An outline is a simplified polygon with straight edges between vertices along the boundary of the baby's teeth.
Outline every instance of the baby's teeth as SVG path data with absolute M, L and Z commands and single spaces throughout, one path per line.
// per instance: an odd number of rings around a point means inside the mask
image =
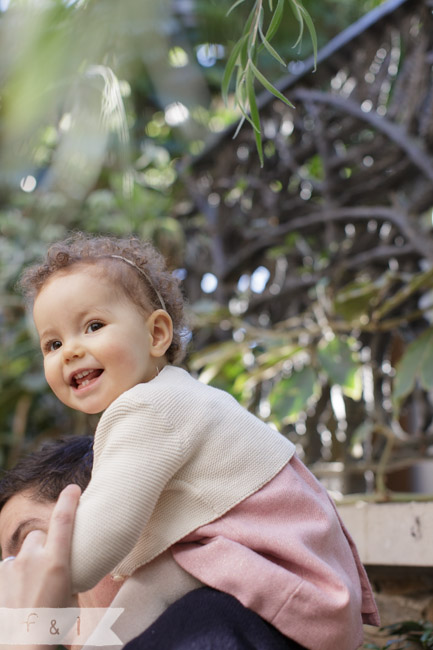
M 81 387 L 83 387 L 87 386 L 90 382 L 90 380 L 85 380 L 81 383 Z
M 89 371 L 91 370 L 87 370 L 76 374 L 76 378 L 79 379 L 83 378 L 84 377 L 91 372 Z

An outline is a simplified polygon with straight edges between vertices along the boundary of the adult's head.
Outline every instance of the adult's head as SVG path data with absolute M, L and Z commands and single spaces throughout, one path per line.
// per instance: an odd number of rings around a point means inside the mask
M 94 236 L 81 233 L 77 233 L 68 238 L 51 245 L 42 263 L 30 267 L 23 273 L 20 283 L 21 289 L 31 305 L 41 290 L 55 275 L 68 273 L 73 270 L 89 269 L 93 275 L 97 274 L 109 281 L 115 290 L 122 293 L 138 307 L 145 316 L 155 310 L 162 309 L 168 312 L 173 324 L 173 332 L 171 344 L 166 352 L 167 362 L 172 363 L 181 361 L 185 352 L 185 337 L 186 329 L 184 311 L 184 302 L 178 279 L 168 270 L 164 258 L 151 243 L 134 238 L 123 239 L 105 236 Z
M 39 449 L 21 459 L 15 467 L 5 473 L 0 481 L 0 546 L 3 558 L 17 555 L 26 536 L 33 530 L 41 530 L 47 532 L 51 514 L 60 492 L 69 484 L 78 484 L 84 491 L 90 481 L 93 462 L 93 436 L 71 436 L 58 440 L 45 442 Z M 114 582 L 107 576 L 91 590 L 79 596 L 80 606 L 108 606 L 122 584 Z
M 31 492 L 35 501 L 41 503 L 55 503 L 62 489 L 71 483 L 78 484 L 84 492 L 90 480 L 93 462 L 93 436 L 68 436 L 63 438 L 44 442 L 39 449 L 20 459 L 14 468 L 4 473 L 0 478 L 0 511 L 11 498 L 23 492 Z

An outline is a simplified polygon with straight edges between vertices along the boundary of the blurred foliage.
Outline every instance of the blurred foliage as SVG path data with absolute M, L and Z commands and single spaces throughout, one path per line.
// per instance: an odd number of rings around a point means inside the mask
M 370 29 L 353 25 L 313 73 L 311 60 L 278 83 L 295 109 L 269 96 L 262 97 L 261 114 L 264 126 L 264 168 L 260 168 L 254 149 L 254 134 L 243 128 L 233 146 L 231 129 L 204 152 L 183 177 L 198 213 L 182 219 L 186 234 L 186 288 L 195 299 L 193 280 L 200 277 L 208 300 L 194 303 L 196 346 L 189 363 L 202 380 L 227 388 L 248 408 L 269 420 L 296 443 L 300 454 L 331 489 L 346 492 L 369 490 L 370 498 L 413 499 L 401 491 L 433 491 L 432 483 L 417 484 L 418 466 L 433 455 L 433 385 L 430 371 L 433 273 L 432 209 L 433 149 L 432 79 L 431 75 L 432 15 L 427 2 L 419 1 L 392 11 Z
M 374 643 L 366 643 L 363 647 L 367 650 L 425 650 L 433 650 L 433 624 L 429 621 L 413 621 L 409 620 L 400 622 L 381 628 L 381 632 L 386 633 L 387 640 L 384 645 L 378 645 Z
M 202 379 L 228 390 L 246 406 L 293 438 L 307 461 L 344 460 L 369 440 L 368 422 L 357 421 L 348 438 L 337 407 L 349 399 L 353 409 L 363 396 L 365 364 L 353 324 L 362 325 L 366 313 L 384 316 L 398 307 L 400 283 L 389 273 L 378 279 L 355 276 L 333 295 L 328 285 L 317 283 L 311 289 L 316 321 L 296 313 L 282 320 L 270 319 L 265 305 L 253 321 L 243 317 L 248 306 L 260 301 L 260 274 L 236 265 L 228 292 L 219 288 L 214 294 L 205 290 L 205 272 L 214 272 L 207 254 L 210 238 L 222 235 L 212 231 L 206 211 L 196 210 L 196 188 L 189 186 L 185 165 L 241 116 L 234 102 L 236 86 L 223 71 L 242 33 L 253 2 L 246 0 L 227 16 L 233 2 L 214 0 L 144 2 L 140 0 L 97 0 L 29 2 L 10 0 L 0 15 L 0 73 L 2 82 L 0 120 L 0 465 L 12 465 L 20 453 L 43 437 L 91 430 L 96 420 L 63 408 L 45 385 L 40 356 L 28 316 L 14 286 L 23 267 L 41 256 L 47 244 L 75 229 L 101 233 L 136 234 L 153 240 L 184 280 L 194 334 L 187 365 Z M 279 57 L 287 62 L 311 56 L 314 42 L 306 37 L 295 48 L 299 26 L 288 3 L 273 3 L 281 21 L 269 47 L 260 52 L 263 75 L 274 83 L 284 70 Z M 372 0 L 305 0 L 303 5 L 313 21 L 319 47 L 379 2 Z M 431 390 L 433 379 L 424 345 L 432 339 L 430 329 L 404 353 L 393 397 L 397 409 L 416 385 Z M 316 274 L 334 255 L 328 242 L 312 255 L 308 238 L 289 232 L 268 250 L 267 263 L 275 284 L 284 256 L 304 249 L 303 273 Z M 307 450 L 301 443 L 309 408 L 328 399 L 332 390 L 332 407 Z M 250 201 L 255 179 L 245 177 L 224 190 L 224 200 L 241 208 Z M 326 172 L 321 155 L 314 155 L 293 183 L 321 183 Z M 238 255 L 235 222 L 225 224 L 224 240 L 231 243 L 234 263 Z M 422 274 L 404 285 L 409 295 L 430 279 Z M 330 328 L 324 315 L 330 311 L 344 323 L 340 330 Z M 264 161 L 273 160 L 272 138 L 265 136 Z M 277 199 L 282 187 L 276 178 L 269 190 Z M 336 434 L 331 443 L 327 436 L 330 429 Z M 220 89 L 230 101 L 225 106 Z M 345 318 L 352 325 L 344 329 Z

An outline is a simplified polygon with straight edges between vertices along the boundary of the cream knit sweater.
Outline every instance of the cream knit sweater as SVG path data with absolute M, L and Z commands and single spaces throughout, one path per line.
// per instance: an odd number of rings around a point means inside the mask
M 145 565 L 187 534 L 219 517 L 266 484 L 284 467 L 294 454 L 294 445 L 246 410 L 230 394 L 200 383 L 179 367 L 167 366 L 150 382 L 138 385 L 124 393 L 111 404 L 101 417 L 95 435 L 92 479 L 81 498 L 75 521 L 71 559 L 73 591 L 78 592 L 89 590 L 109 572 L 129 576 L 139 567 Z

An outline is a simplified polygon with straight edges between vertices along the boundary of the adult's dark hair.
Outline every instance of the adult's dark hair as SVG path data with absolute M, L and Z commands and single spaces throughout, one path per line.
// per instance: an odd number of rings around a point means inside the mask
M 63 489 L 69 484 L 78 484 L 83 491 L 90 481 L 93 462 L 93 436 L 70 436 L 65 438 L 45 442 L 39 449 L 20 459 L 14 468 L 5 472 L 0 481 L 0 511 L 10 498 L 24 491 L 32 489 L 35 500 L 43 502 L 55 502 Z

